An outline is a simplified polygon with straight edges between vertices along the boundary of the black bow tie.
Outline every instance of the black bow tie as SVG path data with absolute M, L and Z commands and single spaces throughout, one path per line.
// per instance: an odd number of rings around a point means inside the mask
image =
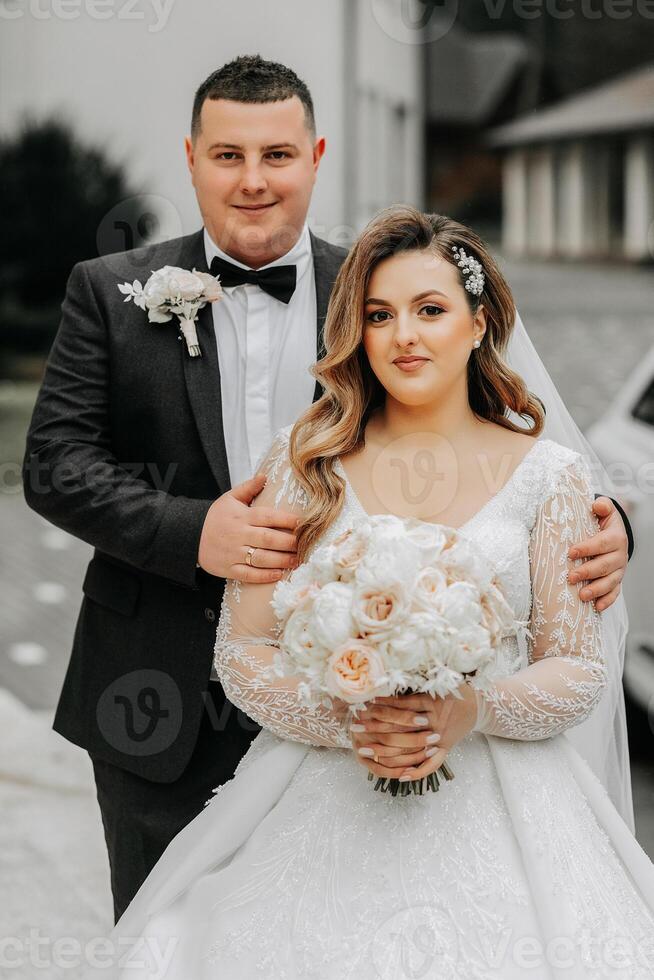
M 296 288 L 296 265 L 275 266 L 259 270 L 243 269 L 217 256 L 212 259 L 210 268 L 211 274 L 220 277 L 220 282 L 223 287 L 229 287 L 247 283 L 258 285 L 263 290 L 284 303 L 288 304 Z

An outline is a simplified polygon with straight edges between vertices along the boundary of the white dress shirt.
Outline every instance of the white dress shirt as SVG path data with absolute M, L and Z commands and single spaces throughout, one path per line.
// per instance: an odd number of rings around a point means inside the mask
M 312 402 L 316 382 L 307 369 L 316 361 L 317 309 L 313 257 L 307 223 L 291 251 L 264 267 L 287 264 L 296 264 L 296 288 L 288 305 L 269 295 L 256 285 L 246 284 L 225 288 L 221 300 L 211 305 L 217 345 L 220 374 L 223 428 L 232 488 L 252 476 L 256 465 L 269 448 L 278 429 L 295 421 Z M 242 268 L 250 268 L 219 249 L 204 228 L 205 251 L 208 268 L 216 255 Z M 215 665 L 211 665 L 211 681 L 219 681 Z
M 317 311 L 313 257 L 308 227 L 306 222 L 297 242 L 287 253 L 262 268 L 295 263 L 297 272 L 296 288 L 288 305 L 264 292 L 258 285 L 246 284 L 225 288 L 222 299 L 211 305 L 219 360 L 224 436 L 232 488 L 252 476 L 257 464 L 268 449 L 277 430 L 295 421 L 312 402 L 316 383 L 308 369 L 316 360 Z M 206 261 L 209 267 L 214 256 L 219 256 L 241 268 L 250 268 L 221 250 L 204 229 Z

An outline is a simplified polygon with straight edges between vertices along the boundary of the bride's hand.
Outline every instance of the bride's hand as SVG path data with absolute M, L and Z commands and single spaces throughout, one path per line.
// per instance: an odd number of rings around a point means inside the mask
M 473 689 L 465 682 L 458 687 L 461 698 L 450 695 L 445 698 L 433 697 L 427 694 L 411 694 L 377 698 L 360 714 L 355 724 L 364 726 L 363 733 L 354 728 L 351 736 L 357 756 L 375 775 L 399 778 L 405 773 L 412 779 L 419 779 L 437 770 L 442 764 L 451 748 L 471 731 L 475 724 L 477 716 L 476 698 Z M 380 763 L 375 763 L 370 750 L 377 755 Z M 359 751 L 360 747 L 368 750 L 363 757 Z M 427 723 L 419 724 L 417 718 L 424 718 Z
M 416 726 L 413 721 L 416 712 L 397 712 L 396 716 L 399 723 L 401 714 L 407 715 L 402 724 L 378 720 L 380 711 L 375 718 L 370 708 L 360 712 L 357 718 L 350 724 L 350 736 L 357 760 L 377 775 L 397 777 L 408 766 L 423 763 L 427 757 L 425 751 L 436 746 L 441 736 L 435 736 L 427 724 Z M 374 757 L 375 753 L 380 761 L 375 764 Z

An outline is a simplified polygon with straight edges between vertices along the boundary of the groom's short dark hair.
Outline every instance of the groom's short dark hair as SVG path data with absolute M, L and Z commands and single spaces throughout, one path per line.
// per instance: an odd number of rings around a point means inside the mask
M 238 57 L 215 71 L 199 86 L 194 99 L 191 126 L 191 135 L 194 140 L 200 130 L 200 118 L 202 107 L 206 99 L 224 99 L 249 103 L 262 103 L 280 101 L 297 96 L 304 105 L 306 125 L 314 138 L 316 134 L 315 118 L 312 98 L 308 87 L 291 69 L 280 63 L 264 60 L 258 55 L 245 55 Z

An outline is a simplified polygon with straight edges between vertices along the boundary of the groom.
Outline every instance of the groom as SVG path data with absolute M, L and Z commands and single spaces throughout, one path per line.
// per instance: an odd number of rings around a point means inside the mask
M 239 57 L 210 76 L 196 92 L 186 154 L 204 226 L 198 233 L 154 246 L 78 263 L 71 272 L 60 323 L 30 426 L 24 465 L 24 489 L 28 504 L 49 521 L 93 545 L 71 657 L 53 728 L 91 754 L 109 855 L 115 918 L 119 917 L 172 838 L 201 811 L 213 788 L 229 780 L 259 727 L 228 702 L 212 668 L 213 645 L 225 578 L 269 583 L 295 562 L 295 516 L 252 504 L 264 481 L 250 474 L 278 428 L 292 422 L 321 393 L 306 369 L 322 352 L 322 332 L 330 291 L 346 252 L 310 233 L 305 220 L 326 140 L 316 135 L 312 101 L 306 85 L 287 67 L 255 57 Z M 152 325 L 134 303 L 124 304 L 117 283 L 142 279 L 165 264 L 215 273 L 224 287 L 224 298 L 200 311 L 197 328 L 202 357 L 191 358 L 173 323 Z M 614 601 L 626 563 L 626 534 L 619 514 L 606 498 L 596 503 L 605 530 L 584 545 L 584 554 L 602 556 L 584 567 L 595 595 Z

